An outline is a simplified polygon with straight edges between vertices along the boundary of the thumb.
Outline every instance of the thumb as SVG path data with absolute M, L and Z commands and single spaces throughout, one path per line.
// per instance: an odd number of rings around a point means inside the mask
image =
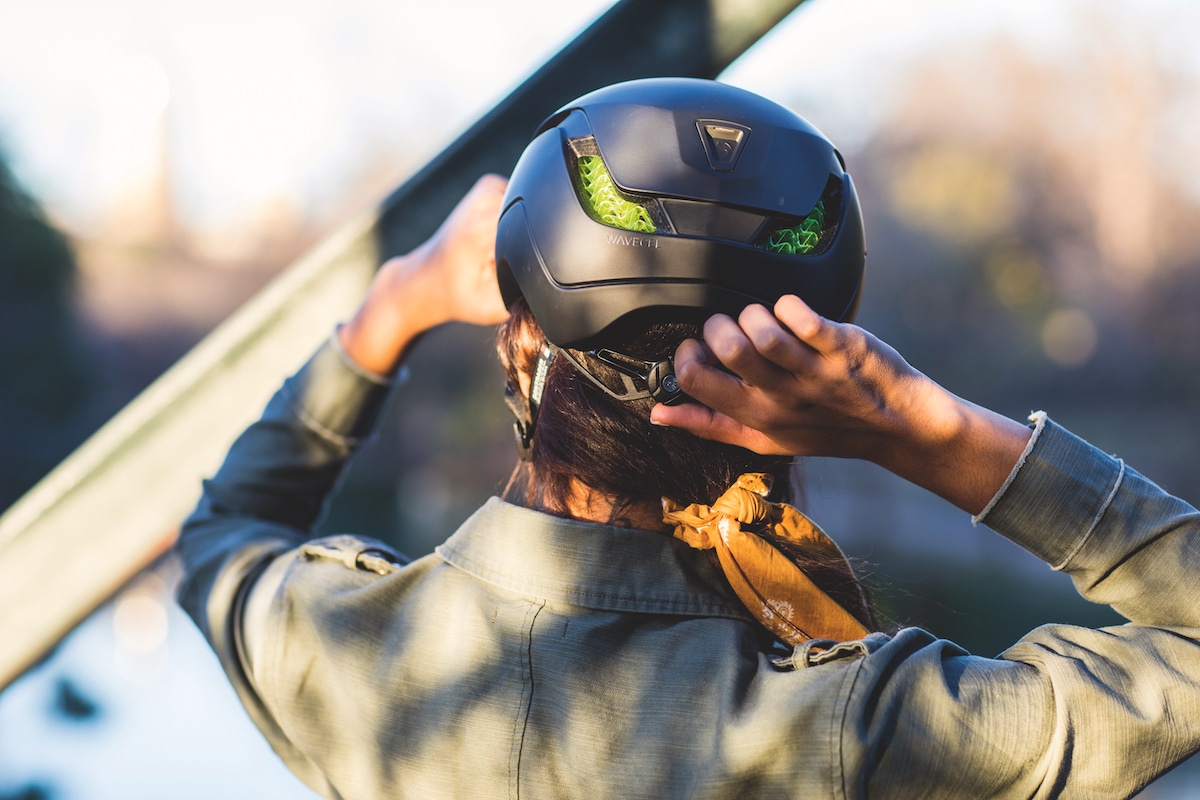
M 726 415 L 694 402 L 687 402 L 673 406 L 657 404 L 651 410 L 650 420 L 653 425 L 680 429 L 700 438 L 745 448 L 761 454 L 788 454 L 775 443 L 761 433 L 741 423 Z

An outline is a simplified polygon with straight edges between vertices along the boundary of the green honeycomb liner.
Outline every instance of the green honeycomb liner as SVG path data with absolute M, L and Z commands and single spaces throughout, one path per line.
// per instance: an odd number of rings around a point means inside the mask
M 762 246 L 768 251 L 790 255 L 805 255 L 816 247 L 824 230 L 825 208 L 824 201 L 818 201 L 812 212 L 797 225 L 789 227 L 779 227 L 770 232 Z
M 583 196 L 590 204 L 597 218 L 606 225 L 625 230 L 644 233 L 656 233 L 656 226 L 645 207 L 625 196 L 616 186 L 600 156 L 586 155 L 579 158 L 579 174 Z

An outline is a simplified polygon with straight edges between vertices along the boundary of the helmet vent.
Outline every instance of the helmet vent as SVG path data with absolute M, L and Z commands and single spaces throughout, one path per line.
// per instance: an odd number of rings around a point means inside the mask
M 801 256 L 818 255 L 826 251 L 835 239 L 841 214 L 841 196 L 842 180 L 840 176 L 831 176 L 822 195 L 810 213 L 803 218 L 789 217 L 775 217 L 764 229 L 755 242 L 755 247 L 779 254 Z
M 653 198 L 638 198 L 624 192 L 615 184 L 599 152 L 594 139 L 588 138 L 569 140 L 570 149 L 575 157 L 575 187 L 581 203 L 593 219 L 611 227 L 639 233 L 654 233 L 659 232 L 664 216 Z

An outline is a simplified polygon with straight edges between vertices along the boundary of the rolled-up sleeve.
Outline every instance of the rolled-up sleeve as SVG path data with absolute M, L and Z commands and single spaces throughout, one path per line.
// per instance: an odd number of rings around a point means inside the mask
M 854 797 L 1127 797 L 1200 747 L 1200 606 L 1194 590 L 1200 582 L 1200 520 L 1195 509 L 1042 416 L 1035 415 L 1036 437 L 1018 467 L 982 522 L 1071 576 L 1084 598 L 1111 605 L 1131 622 L 1099 630 L 1051 624 L 1032 631 L 996 659 L 976 657 L 915 628 L 900 632 L 865 658 L 851 692 L 842 748 L 846 795 Z
M 243 628 L 243 609 L 255 581 L 279 558 L 309 539 L 349 455 L 373 432 L 389 395 L 390 381 L 359 368 L 341 348 L 335 335 L 273 396 L 260 419 L 243 432 L 231 448 L 216 475 L 204 482 L 202 498 L 184 523 L 176 546 L 185 570 L 177 598 L 210 643 L 249 714 L 291 768 L 312 787 L 327 796 L 336 796 L 318 770 L 310 767 L 303 755 L 292 749 L 256 691 L 246 667 L 246 632 Z

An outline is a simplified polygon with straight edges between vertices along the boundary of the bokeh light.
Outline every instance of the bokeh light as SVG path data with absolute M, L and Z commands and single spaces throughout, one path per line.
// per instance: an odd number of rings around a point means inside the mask
M 156 574 L 151 573 L 141 578 L 122 592 L 115 602 L 112 617 L 114 637 L 118 646 L 133 656 L 151 654 L 165 643 L 168 635 L 168 618 L 166 603 L 171 600 L 165 584 Z
M 1095 353 L 1098 341 L 1098 336 L 1095 324 L 1087 313 L 1077 308 L 1064 308 L 1053 311 L 1046 319 L 1041 330 L 1041 339 L 1046 356 L 1055 363 L 1065 367 L 1077 367 L 1087 362 Z

